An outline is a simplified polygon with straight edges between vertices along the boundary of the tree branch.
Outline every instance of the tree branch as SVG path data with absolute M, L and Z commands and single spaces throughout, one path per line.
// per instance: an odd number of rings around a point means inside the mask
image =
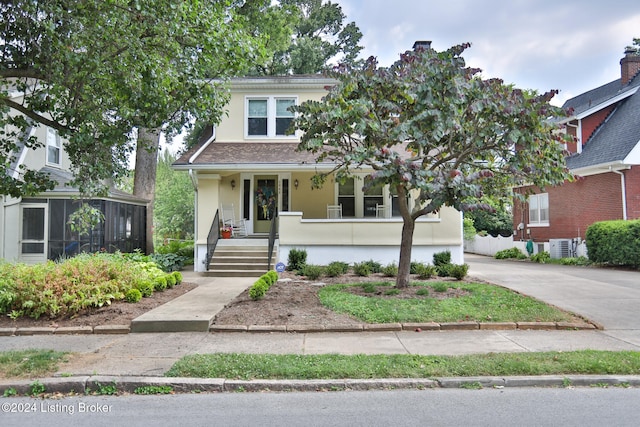
M 16 110 L 35 121 L 39 123 L 60 131 L 65 131 L 70 130 L 58 122 L 47 118 L 20 104 L 13 101 L 5 97 L 0 98 L 0 102 L 5 105 L 11 108 Z

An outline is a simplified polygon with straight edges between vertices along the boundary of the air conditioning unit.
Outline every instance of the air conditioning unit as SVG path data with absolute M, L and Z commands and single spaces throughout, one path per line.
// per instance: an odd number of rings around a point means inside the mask
M 550 254 L 551 258 L 556 259 L 571 257 L 572 255 L 572 239 L 549 239 L 550 250 Z

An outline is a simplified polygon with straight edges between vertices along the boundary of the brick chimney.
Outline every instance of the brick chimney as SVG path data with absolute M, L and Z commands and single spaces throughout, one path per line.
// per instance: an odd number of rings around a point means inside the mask
M 621 70 L 621 82 L 623 86 L 632 80 L 640 70 L 640 52 L 635 48 L 631 47 L 627 47 L 625 51 L 625 56 L 620 60 Z
M 414 50 L 419 49 L 417 48 L 430 49 L 431 47 L 431 41 L 415 41 L 413 47 Z

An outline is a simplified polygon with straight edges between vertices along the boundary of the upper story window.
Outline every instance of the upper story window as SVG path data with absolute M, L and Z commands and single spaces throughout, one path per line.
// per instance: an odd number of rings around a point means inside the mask
M 51 128 L 47 128 L 47 156 L 46 163 L 52 165 L 61 165 L 61 143 L 60 138 L 58 134 L 55 130 Z
M 549 225 L 549 206 L 548 193 L 542 193 L 529 196 L 528 202 L 529 206 L 529 225 Z
M 288 108 L 296 104 L 296 97 L 279 97 L 271 96 L 269 97 L 253 97 L 247 98 L 246 107 L 246 137 L 267 137 L 271 138 L 280 137 L 291 137 L 294 135 L 287 135 L 287 131 L 294 118 L 294 113 L 289 111 Z

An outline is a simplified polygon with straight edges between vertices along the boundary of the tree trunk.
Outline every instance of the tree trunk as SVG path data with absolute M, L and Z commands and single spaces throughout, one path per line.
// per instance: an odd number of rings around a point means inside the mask
M 402 237 L 401 240 L 398 273 L 396 281 L 396 288 L 405 288 L 409 286 L 412 246 L 413 237 L 415 226 L 415 220 L 410 217 L 403 219 Z
M 153 209 L 155 197 L 155 190 L 158 152 L 160 133 L 160 129 L 155 129 L 139 128 L 136 152 L 135 172 L 133 194 L 138 197 L 148 200 L 146 215 L 146 253 L 150 254 L 154 252 L 153 234 Z
M 396 285 L 397 288 L 405 288 L 409 286 L 412 245 L 415 226 L 415 220 L 409 210 L 409 205 L 406 188 L 402 185 L 398 185 L 396 189 L 398 196 L 398 205 L 403 221 L 398 270 Z

